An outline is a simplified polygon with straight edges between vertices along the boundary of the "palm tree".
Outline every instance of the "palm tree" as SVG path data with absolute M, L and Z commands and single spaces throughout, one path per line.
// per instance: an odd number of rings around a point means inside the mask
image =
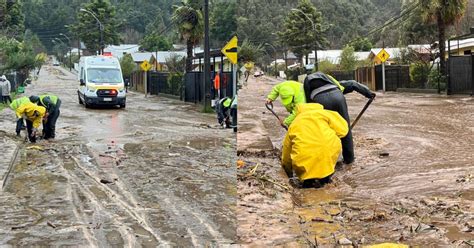
M 178 26 L 179 31 L 181 40 L 186 41 L 187 49 L 186 71 L 188 72 L 192 70 L 193 47 L 200 42 L 203 37 L 204 31 L 204 20 L 201 8 L 200 0 L 183 0 L 180 6 L 174 6 L 175 9 L 173 14 L 172 19 Z
M 467 0 L 421 0 L 421 8 L 423 17 L 426 22 L 431 23 L 436 23 L 438 30 L 438 38 L 440 54 L 440 73 L 445 76 L 446 70 L 445 46 L 446 40 L 446 30 L 447 26 L 451 25 L 458 21 L 463 16 L 466 9 Z

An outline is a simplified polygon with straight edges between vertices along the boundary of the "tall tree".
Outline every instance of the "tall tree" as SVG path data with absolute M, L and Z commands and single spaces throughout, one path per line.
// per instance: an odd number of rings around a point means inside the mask
M 115 7 L 110 4 L 109 0 L 91 0 L 90 3 L 83 5 L 83 8 L 93 13 L 100 21 L 103 27 L 103 45 L 113 44 L 115 45 L 120 43 L 121 39 L 119 32 L 121 24 L 116 18 L 116 12 Z M 79 11 L 77 16 L 78 22 L 74 25 L 71 26 L 71 32 L 77 34 L 84 43 L 90 52 L 100 51 L 100 41 L 101 33 L 99 25 L 94 17 L 90 13 Z
M 188 72 L 192 70 L 192 64 L 193 50 L 194 46 L 198 44 L 202 40 L 204 32 L 204 23 L 203 14 L 201 8 L 201 1 L 197 0 L 184 0 L 180 6 L 175 6 L 174 12 L 172 18 L 173 21 L 177 24 L 180 36 L 180 39 L 186 41 L 187 51 L 186 71 Z
M 448 26 L 453 24 L 461 18 L 464 14 L 466 7 L 466 0 L 420 0 L 423 16 L 425 21 L 429 23 L 432 22 L 436 23 L 438 30 L 438 38 L 440 54 L 440 73 L 445 76 L 446 70 L 446 63 L 445 52 L 446 48 L 445 44 L 446 40 L 446 30 Z
M 15 38 L 18 40 L 22 40 L 25 29 L 24 22 L 25 17 L 24 17 L 22 9 L 22 1 L 18 0 L 16 1 L 12 1 L 0 0 L 0 26 L 2 33 Z
M 357 63 L 357 59 L 355 56 L 355 51 L 353 47 L 349 45 L 346 45 L 343 50 L 340 57 L 340 68 L 344 71 L 354 71 Z
M 168 51 L 172 49 L 172 45 L 170 41 L 165 37 L 157 34 L 158 33 L 151 33 L 144 37 L 140 42 L 140 50 L 151 51 L 149 52 L 156 51 Z
M 278 33 L 283 43 L 285 43 L 300 59 L 305 55 L 315 48 L 321 49 L 321 48 L 328 43 L 324 35 L 326 28 L 322 20 L 321 14 L 309 0 L 300 0 L 296 9 L 291 9 L 286 17 L 283 30 Z
M 221 47 L 236 34 L 237 30 L 237 5 L 236 1 L 223 1 L 221 0 L 212 4 L 211 3 L 210 24 L 210 29 L 211 47 Z

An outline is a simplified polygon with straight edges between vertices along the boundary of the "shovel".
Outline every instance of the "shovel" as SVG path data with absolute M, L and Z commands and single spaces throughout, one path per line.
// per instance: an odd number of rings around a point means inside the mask
M 358 115 L 351 125 L 351 128 L 352 130 L 355 125 L 359 120 L 369 106 L 372 102 L 374 100 L 374 96 L 373 98 L 370 98 L 362 110 Z
M 267 104 L 269 103 L 265 103 L 266 108 L 277 118 L 280 123 L 282 123 L 282 122 L 278 115 L 274 112 L 273 108 L 273 104 L 271 103 Z M 281 126 L 286 129 L 284 130 L 288 130 L 288 127 L 284 126 Z

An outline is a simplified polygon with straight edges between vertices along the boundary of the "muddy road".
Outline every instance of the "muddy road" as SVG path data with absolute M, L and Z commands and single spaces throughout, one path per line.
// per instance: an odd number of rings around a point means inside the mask
M 265 109 L 264 102 L 267 94 L 278 81 L 267 77 L 255 79 L 251 77 L 248 83 L 240 92 L 238 147 L 238 198 L 237 202 L 238 236 L 242 244 L 313 246 L 343 244 L 348 245 L 377 244 L 386 242 L 425 246 L 473 247 L 474 243 L 474 127 L 474 98 L 467 96 L 446 96 L 400 93 L 380 93 L 353 130 L 355 146 L 356 162 L 348 166 L 338 166 L 333 183 L 320 189 L 299 189 L 291 184 L 279 164 L 279 150 L 286 131 L 279 126 L 275 117 Z M 347 95 L 350 115 L 353 120 L 367 100 L 356 93 Z M 280 116 L 286 116 L 286 110 L 279 103 L 274 106 Z
M 127 97 L 127 109 L 87 109 L 78 104 L 76 90 L 78 85 L 76 76 L 59 67 L 45 66 L 36 81 L 25 89 L 27 95 L 48 92 L 58 95 L 62 99 L 61 114 L 57 125 L 57 139 L 53 141 L 41 141 L 36 144 L 28 144 L 14 137 L 15 119 L 12 110 L 6 109 L 0 113 L 0 140 L 5 151 L 0 157 L 0 169 L 3 186 L 0 197 L 0 246 L 98 246 L 103 247 L 212 246 L 235 243 L 236 231 L 235 207 L 237 194 L 235 182 L 236 175 L 235 164 L 236 139 L 232 130 L 219 129 L 214 114 L 202 114 L 195 106 L 161 97 L 154 96 L 146 98 L 141 94 L 131 92 Z

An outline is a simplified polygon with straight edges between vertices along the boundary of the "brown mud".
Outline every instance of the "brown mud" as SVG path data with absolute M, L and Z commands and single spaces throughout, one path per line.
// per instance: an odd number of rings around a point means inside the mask
M 61 113 L 57 128 L 57 139 L 53 141 L 40 141 L 36 144 L 28 144 L 14 137 L 15 120 L 13 112 L 8 109 L 0 113 L 0 135 L 10 148 L 19 147 L 18 157 L 12 167 L 4 187 L 0 192 L 0 246 L 72 246 L 95 247 L 220 246 L 234 244 L 236 235 L 235 204 L 237 193 L 235 183 L 235 135 L 231 130 L 219 129 L 214 115 L 200 113 L 196 106 L 156 96 L 145 97 L 131 91 L 127 97 L 127 109 L 109 108 L 86 109 L 77 103 L 77 81 L 74 75 L 59 67 L 46 66 L 42 71 L 38 80 L 26 88 L 28 94 L 48 92 L 58 95 L 62 100 Z
M 320 189 L 303 189 L 293 186 L 280 166 L 278 152 L 269 152 L 281 149 L 281 142 L 285 133 L 274 116 L 265 109 L 264 102 L 267 94 L 278 81 L 267 77 L 255 79 L 251 77 L 248 83 L 240 92 L 239 120 L 244 123 L 238 134 L 239 167 L 238 172 L 238 237 L 243 246 L 268 245 L 307 247 L 343 245 L 356 246 L 389 242 L 423 247 L 430 246 L 468 247 L 474 246 L 474 156 L 472 150 L 474 146 L 474 130 L 472 126 L 474 119 L 474 98 L 467 96 L 445 96 L 402 93 L 380 93 L 353 130 L 356 156 L 356 162 L 351 165 L 338 166 L 332 183 Z M 350 114 L 353 120 L 367 100 L 356 93 L 346 95 Z M 286 116 L 285 109 L 277 102 L 275 108 L 280 117 Z

